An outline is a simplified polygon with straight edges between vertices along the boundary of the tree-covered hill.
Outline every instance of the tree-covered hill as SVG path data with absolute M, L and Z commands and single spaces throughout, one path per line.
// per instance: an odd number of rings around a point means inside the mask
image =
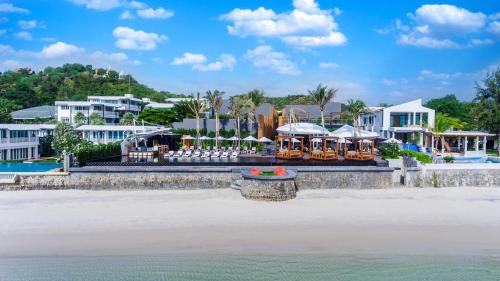
M 163 102 L 165 98 L 177 96 L 171 93 L 163 91 L 157 91 L 142 84 L 129 75 L 125 75 L 121 76 L 117 71 L 98 68 L 94 68 L 90 65 L 72 64 L 66 64 L 60 67 L 48 67 L 38 73 L 26 68 L 0 73 L 0 106 L 4 107 L 7 106 L 14 110 L 21 108 L 25 108 L 42 105 L 53 105 L 56 100 L 65 100 L 82 101 L 86 100 L 88 95 L 123 95 L 129 93 L 129 81 L 130 83 L 130 91 L 136 98 L 149 98 L 154 101 Z

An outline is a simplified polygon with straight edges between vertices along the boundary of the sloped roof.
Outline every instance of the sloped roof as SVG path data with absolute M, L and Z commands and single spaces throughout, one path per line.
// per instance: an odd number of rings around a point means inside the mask
M 321 116 L 321 112 L 319 107 L 320 106 L 312 104 L 314 105 L 285 105 L 284 109 L 285 109 L 287 113 L 289 113 L 291 108 L 294 108 L 295 114 L 299 115 L 303 115 L 305 111 L 309 117 L 319 117 Z M 337 102 L 331 102 L 326 105 L 326 106 L 324 111 L 325 115 L 329 115 L 331 113 L 340 113 L 341 111 L 341 104 Z
M 40 119 L 55 119 L 56 115 L 55 106 L 43 105 L 45 106 L 40 106 L 29 108 L 11 112 L 12 119 L 16 120 L 35 119 L 39 118 Z
M 330 133 L 330 136 L 341 138 L 375 138 L 379 136 L 376 132 L 372 132 L 355 128 L 349 125 L 345 125 Z
M 321 126 L 315 124 L 309 123 L 289 123 L 291 124 L 286 124 L 281 126 L 276 129 L 278 133 L 289 135 L 321 135 L 328 134 L 328 130 L 324 130 Z

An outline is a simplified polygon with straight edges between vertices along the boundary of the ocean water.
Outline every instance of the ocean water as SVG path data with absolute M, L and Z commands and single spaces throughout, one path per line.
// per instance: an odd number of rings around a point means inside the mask
M 26 257 L 0 258 L 0 281 L 82 281 L 87 280 L 106 281 L 201 280 L 215 280 L 219 281 L 232 280 L 344 280 L 355 281 L 368 280 L 372 281 L 381 280 L 387 281 L 394 280 L 423 281 L 427 280 L 456 281 L 500 280 L 500 257 L 432 257 L 414 256 L 382 257 L 341 257 L 300 255 L 293 256 L 163 256 L 147 257 L 143 256 L 109 257 Z

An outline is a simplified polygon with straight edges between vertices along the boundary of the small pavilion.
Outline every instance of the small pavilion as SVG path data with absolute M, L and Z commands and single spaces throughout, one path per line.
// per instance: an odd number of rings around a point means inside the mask
M 289 123 L 281 126 L 277 128 L 278 135 L 276 138 L 278 147 L 276 155 L 277 158 L 290 159 L 296 159 L 303 158 L 304 154 L 304 141 L 310 140 L 310 138 L 320 137 L 324 137 L 328 136 L 328 131 L 322 127 L 315 124 L 309 123 L 302 123 Z
M 359 129 L 348 125 L 345 125 L 331 133 L 330 132 L 330 136 L 335 137 L 339 139 L 343 139 L 343 156 L 345 160 L 371 160 L 375 158 L 374 147 L 375 140 L 378 136 L 377 133 Z
M 310 141 L 310 145 L 309 154 L 311 159 L 322 160 L 338 160 L 339 152 L 339 139 L 336 137 L 326 136 L 314 138 Z M 319 150 L 314 144 L 319 143 L 320 145 Z M 328 144 L 334 144 L 330 146 Z
M 488 133 L 479 131 L 456 131 L 450 130 L 445 132 L 439 133 L 434 133 L 432 137 L 432 145 L 433 151 L 438 151 L 441 155 L 445 156 L 445 154 L 451 155 L 472 156 L 487 156 L 486 149 L 487 137 L 495 136 L 495 134 Z M 438 146 L 434 139 L 435 137 L 438 138 L 441 144 L 440 150 L 438 150 Z

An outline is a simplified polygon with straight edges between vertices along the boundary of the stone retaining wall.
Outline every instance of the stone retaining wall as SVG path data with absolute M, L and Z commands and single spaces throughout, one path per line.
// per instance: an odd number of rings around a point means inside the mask
M 431 164 L 423 166 L 420 172 L 409 173 L 410 181 L 413 182 L 412 186 L 421 187 L 500 187 L 500 164 L 487 164 L 476 163 L 472 164 Z

